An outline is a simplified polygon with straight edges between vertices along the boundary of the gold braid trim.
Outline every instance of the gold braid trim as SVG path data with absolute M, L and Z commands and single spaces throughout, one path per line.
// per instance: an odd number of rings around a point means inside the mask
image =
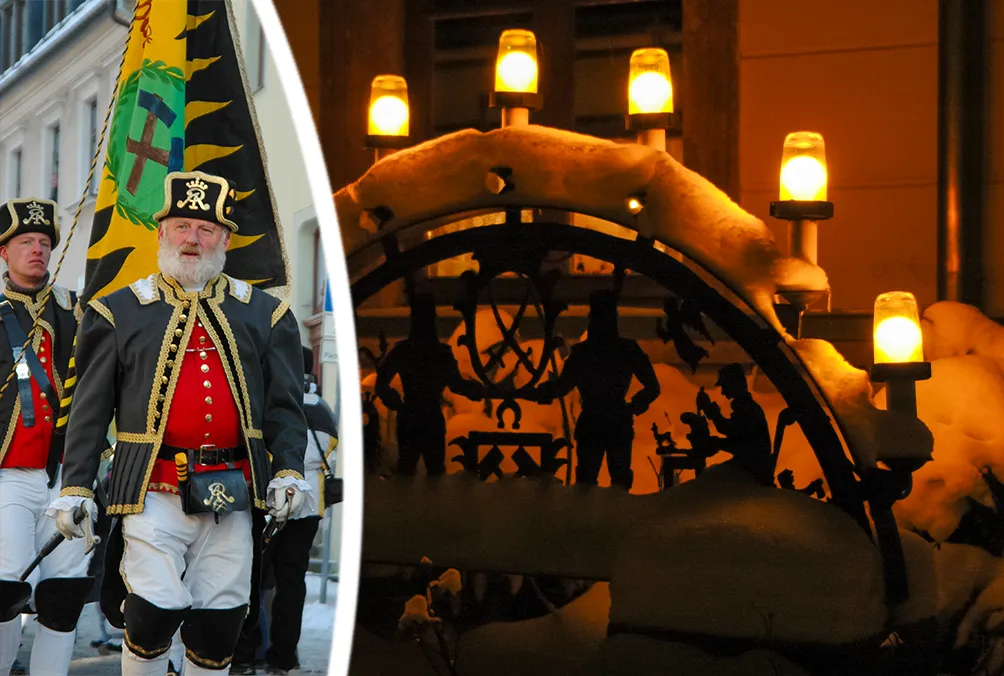
M 273 313 L 271 317 L 271 322 L 270 326 L 274 327 L 278 322 L 285 314 L 289 309 L 289 304 L 285 301 L 281 301 Z
M 262 431 L 254 428 L 250 428 L 245 431 L 248 438 L 253 439 L 263 440 L 263 435 Z
M 141 444 L 146 443 L 156 443 L 157 439 L 157 434 L 122 432 L 116 432 L 116 441 Z
M 106 461 L 114 455 L 115 450 L 111 446 L 101 453 L 100 461 Z
M 282 470 L 274 475 L 272 480 L 279 479 L 288 477 L 292 477 L 298 480 L 305 481 L 303 475 L 296 471 L 287 469 L 288 470 Z
M 128 629 L 125 629 L 124 634 L 124 641 L 131 652 L 145 659 L 153 659 L 167 652 L 170 648 L 170 644 L 162 648 L 158 648 L 152 651 L 147 651 L 135 645 L 130 639 Z
M 0 447 L 0 462 L 1 464 L 8 451 L 21 411 L 20 397 L 18 395 L 15 399 L 11 417 L 8 423 L 7 428 L 2 447 Z
M 93 299 L 88 302 L 88 307 L 93 308 L 95 311 L 109 322 L 114 329 L 115 323 L 113 315 L 110 309 L 98 300 L 97 299 Z
M 232 657 L 228 657 L 221 661 L 215 661 L 199 656 L 190 649 L 186 648 L 186 657 L 195 665 L 208 669 L 221 669 L 229 665 L 232 661 Z
M 148 491 L 158 491 L 167 492 L 175 494 L 179 494 L 179 488 L 169 483 L 154 482 L 150 482 L 147 489 Z
M 60 492 L 60 497 L 82 497 L 90 499 L 94 499 L 94 494 L 93 490 L 84 487 L 68 486 L 62 488 Z

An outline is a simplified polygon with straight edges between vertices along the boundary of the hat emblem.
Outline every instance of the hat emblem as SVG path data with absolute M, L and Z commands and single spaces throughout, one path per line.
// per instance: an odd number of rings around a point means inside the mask
M 52 223 L 44 217 L 44 206 L 37 202 L 33 201 L 26 205 L 28 211 L 28 217 L 22 220 L 23 225 L 41 225 L 48 226 Z
M 186 204 L 193 210 L 210 211 L 210 206 L 205 202 L 206 192 L 208 185 L 197 177 L 186 183 L 187 193 L 185 199 L 177 201 L 177 208 L 184 208 Z

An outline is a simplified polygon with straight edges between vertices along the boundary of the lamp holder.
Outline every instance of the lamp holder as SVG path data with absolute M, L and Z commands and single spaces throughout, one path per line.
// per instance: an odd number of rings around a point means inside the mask
M 411 145 L 411 136 L 381 135 L 375 135 L 367 134 L 365 138 L 365 149 L 369 150 L 380 149 L 402 149 Z
M 534 111 L 541 110 L 543 103 L 543 96 L 539 93 L 531 93 L 500 91 L 492 91 L 489 97 L 489 108 L 525 108 Z
M 636 132 L 652 129 L 663 129 L 677 131 L 681 130 L 681 117 L 679 112 L 674 112 L 670 113 L 638 113 L 625 115 L 625 126 L 627 131 Z
M 905 382 L 915 382 L 930 379 L 932 374 L 931 363 L 926 361 L 920 362 L 886 363 L 875 363 L 870 370 L 870 378 L 872 382 L 881 383 L 892 383 L 896 381 Z
M 831 219 L 834 214 L 834 206 L 832 202 L 826 201 L 785 200 L 770 202 L 770 215 L 780 220 L 793 221 L 818 221 Z

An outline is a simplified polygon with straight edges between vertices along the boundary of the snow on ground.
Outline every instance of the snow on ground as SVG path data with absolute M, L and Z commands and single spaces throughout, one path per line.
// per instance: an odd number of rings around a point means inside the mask
M 319 602 L 321 579 L 319 575 L 307 573 L 307 597 L 303 618 L 299 655 L 302 668 L 290 674 L 318 676 L 327 674 L 331 648 L 335 608 L 338 594 L 338 583 L 329 580 L 325 605 Z M 90 646 L 90 642 L 99 638 L 99 619 L 95 603 L 86 606 L 79 622 L 74 653 L 68 676 L 89 676 L 116 675 L 121 673 L 121 653 L 99 654 L 97 649 Z M 34 616 L 25 616 L 21 648 L 18 658 L 26 667 L 29 663 L 31 646 L 36 627 Z M 111 633 L 117 643 L 121 641 L 121 631 L 114 629 Z

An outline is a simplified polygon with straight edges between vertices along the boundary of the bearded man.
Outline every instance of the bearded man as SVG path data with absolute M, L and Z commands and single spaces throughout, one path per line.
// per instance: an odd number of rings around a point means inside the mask
M 231 218 L 237 193 L 227 179 L 198 172 L 172 172 L 165 179 L 166 206 L 157 214 L 160 272 L 88 304 L 78 333 L 76 361 L 78 380 L 68 424 L 63 489 L 52 506 L 60 531 L 70 538 L 82 535 L 71 514 L 81 504 L 93 508 L 91 487 L 100 458 L 91 451 L 114 417 L 117 431 L 115 457 L 108 489 L 108 514 L 119 516 L 108 543 L 102 605 L 110 622 L 125 629 L 122 663 L 123 676 L 165 674 L 172 637 L 180 626 L 187 675 L 218 674 L 228 668 L 251 596 L 253 547 L 251 509 L 268 509 L 279 522 L 297 514 L 310 487 L 302 477 L 307 428 L 301 407 L 302 365 L 298 326 L 286 303 L 222 273 L 231 234 L 239 228 Z
M 55 431 L 59 404 L 68 376 L 73 337 L 77 327 L 73 313 L 74 295 L 63 287 L 49 284 L 48 265 L 52 249 L 59 243 L 58 206 L 52 201 L 24 197 L 0 205 L 0 255 L 7 264 L 0 304 L 0 383 L 11 377 L 0 399 L 0 608 L 0 675 L 8 676 L 17 655 L 21 636 L 20 613 L 24 605 L 19 579 L 46 541 L 56 533 L 56 523 L 46 512 L 47 504 L 59 494 L 63 436 Z M 77 622 L 94 580 L 87 576 L 89 558 L 82 539 L 72 543 L 63 543 L 47 556 L 27 581 L 32 585 L 30 602 L 37 613 L 38 625 L 32 648 L 30 671 L 37 676 L 65 675 L 72 657 Z M 22 354 L 22 347 L 37 318 L 37 327 L 31 342 Z M 47 292 L 51 294 L 43 308 L 42 301 Z M 99 456 L 106 444 L 94 449 Z

